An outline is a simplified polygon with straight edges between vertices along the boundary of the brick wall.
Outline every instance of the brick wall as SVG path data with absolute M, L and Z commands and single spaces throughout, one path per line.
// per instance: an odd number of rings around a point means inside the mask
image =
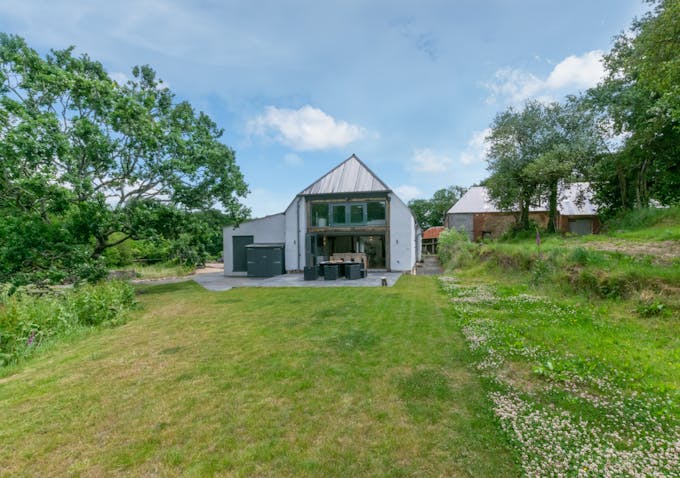
M 480 240 L 484 237 L 485 233 L 492 238 L 498 238 L 511 229 L 518 219 L 518 213 L 479 213 L 473 215 L 473 236 L 474 240 Z M 528 218 L 538 224 L 539 228 L 544 229 L 547 227 L 548 219 L 548 212 L 531 212 Z

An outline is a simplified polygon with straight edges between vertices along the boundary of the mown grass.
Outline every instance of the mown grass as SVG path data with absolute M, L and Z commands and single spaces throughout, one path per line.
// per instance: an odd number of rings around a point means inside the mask
M 193 282 L 140 288 L 138 297 L 142 308 L 130 322 L 116 329 L 104 330 L 77 342 L 56 346 L 0 382 L 0 444 L 0 476 L 28 475 L 307 476 L 516 476 L 516 469 L 479 382 L 469 367 L 469 354 L 460 331 L 432 277 L 403 277 L 393 288 L 351 288 L 238 289 L 222 293 L 208 293 Z

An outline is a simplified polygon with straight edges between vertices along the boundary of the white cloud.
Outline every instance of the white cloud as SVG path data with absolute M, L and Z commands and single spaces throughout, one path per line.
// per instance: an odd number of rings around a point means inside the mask
M 284 156 L 284 163 L 290 166 L 299 166 L 303 165 L 304 162 L 302 158 L 296 154 L 292 153 L 289 153 Z
M 410 169 L 417 172 L 436 173 L 446 171 L 453 163 L 453 159 L 445 154 L 437 153 L 428 148 L 421 149 L 416 149 L 414 152 Z
M 273 133 L 278 141 L 296 150 L 302 151 L 311 150 L 321 150 L 342 147 L 364 137 L 367 133 L 364 128 L 334 118 L 319 109 L 307 105 L 295 110 L 270 106 L 265 109 L 265 113 L 250 121 L 248 126 L 251 132 L 262 134 Z
M 562 93 L 585 89 L 595 86 L 604 77 L 604 68 L 602 62 L 603 51 L 599 50 L 594 50 L 579 56 L 573 55 L 569 56 L 557 64 L 546 78 L 541 78 L 527 71 L 507 67 L 497 71 L 494 76 L 494 80 L 484 85 L 491 91 L 486 102 L 506 101 L 513 104 L 518 104 L 528 99 L 533 98 L 543 101 L 552 101 L 555 95 Z
M 400 199 L 401 199 L 405 202 L 423 195 L 422 191 L 415 186 L 409 185 L 402 185 L 394 189 L 395 191 Z
M 546 81 L 547 87 L 552 90 L 567 88 L 571 88 L 586 89 L 597 85 L 604 75 L 604 67 L 602 63 L 603 52 L 599 50 L 593 50 L 579 57 L 573 55 L 566 58 L 563 61 L 556 65 Z
M 489 149 L 485 139 L 491 132 L 490 128 L 487 128 L 481 131 L 474 131 L 467 144 L 466 151 L 462 152 L 459 158 L 459 162 L 464 165 L 477 164 L 483 162 L 487 155 Z

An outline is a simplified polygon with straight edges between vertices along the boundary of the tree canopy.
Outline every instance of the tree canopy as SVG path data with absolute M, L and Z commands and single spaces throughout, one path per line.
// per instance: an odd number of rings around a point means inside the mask
M 431 199 L 417 199 L 409 201 L 408 205 L 413 212 L 420 227 L 424 230 L 434 226 L 439 226 L 443 225 L 444 218 L 447 212 L 458 200 L 465 193 L 467 189 L 460 186 L 449 186 L 448 188 L 444 188 L 436 191 Z
M 611 209 L 648 207 L 651 198 L 669 205 L 680 201 L 680 53 L 680 4 L 677 0 L 649 1 L 655 6 L 646 16 L 633 22 L 631 31 L 618 36 L 611 52 L 605 56 L 606 77 L 602 83 L 588 92 L 583 102 L 600 115 L 604 133 L 611 146 L 610 154 L 604 155 L 593 170 L 599 202 Z
M 187 101 L 178 101 L 150 66 L 137 66 L 132 69 L 130 80 L 123 85 L 113 81 L 100 63 L 85 55 L 74 56 L 74 47 L 53 51 L 42 57 L 18 36 L 0 34 L 0 202 L 3 216 L 12 218 L 0 230 L 0 280 L 22 273 L 31 274 L 50 271 L 49 277 L 59 279 L 83 277 L 80 266 L 94 266 L 104 250 L 126 240 L 178 234 L 182 219 L 192 212 L 220 208 L 229 221 L 238 222 L 247 216 L 248 211 L 239 201 L 248 191 L 232 150 L 220 141 L 223 132 L 205 113 L 195 111 Z
M 520 111 L 511 107 L 496 116 L 487 139 L 489 146 L 487 161 L 491 175 L 485 182 L 491 199 L 500 209 L 507 210 L 519 209 L 519 227 L 529 228 L 529 207 L 543 203 L 549 206 L 549 231 L 554 232 L 556 228 L 556 216 L 558 200 L 558 187 L 560 183 L 583 178 L 583 172 L 601 151 L 602 145 L 592 115 L 582 109 L 576 98 L 570 98 L 565 104 L 555 103 L 546 104 L 536 101 L 528 101 Z
M 676 0 L 649 0 L 654 7 L 649 13 L 633 22 L 631 30 L 616 37 L 614 47 L 604 58 L 606 75 L 602 82 L 579 97 L 569 97 L 562 103 L 545 104 L 537 101 L 529 101 L 519 110 L 511 107 L 497 115 L 491 126 L 487 159 L 490 177 L 485 181 L 492 199 L 501 210 L 519 209 L 519 228 L 529 228 L 529 207 L 546 200 L 550 207 L 549 231 L 555 229 L 558 183 L 588 179 L 595 192 L 595 198 L 604 212 L 615 212 L 620 209 L 648 207 L 652 200 L 668 205 L 680 202 L 680 70 L 680 3 Z

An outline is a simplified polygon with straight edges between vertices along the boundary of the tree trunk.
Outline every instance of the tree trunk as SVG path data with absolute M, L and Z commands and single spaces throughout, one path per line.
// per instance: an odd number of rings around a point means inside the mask
M 649 200 L 647 190 L 647 180 L 646 180 L 648 160 L 646 158 L 642 163 L 639 170 L 638 175 L 636 189 L 636 206 L 639 210 L 639 208 L 647 207 L 649 204 Z
M 107 240 L 108 237 L 97 237 L 95 247 L 93 252 L 91 256 L 94 259 L 100 258 L 104 251 L 109 248 L 120 244 L 131 238 L 130 234 L 125 236 L 125 237 L 112 243 L 108 243 Z
M 528 230 L 530 225 L 529 222 L 529 215 L 530 199 L 523 198 L 520 204 L 520 225 L 523 230 Z
M 547 226 L 547 231 L 550 233 L 555 233 L 557 230 L 557 207 L 558 189 L 558 185 L 556 181 L 550 185 L 549 200 L 549 218 Z
M 624 172 L 620 166 L 617 169 L 617 176 L 619 183 L 619 188 L 621 204 L 621 208 L 628 209 L 627 185 L 627 181 Z

